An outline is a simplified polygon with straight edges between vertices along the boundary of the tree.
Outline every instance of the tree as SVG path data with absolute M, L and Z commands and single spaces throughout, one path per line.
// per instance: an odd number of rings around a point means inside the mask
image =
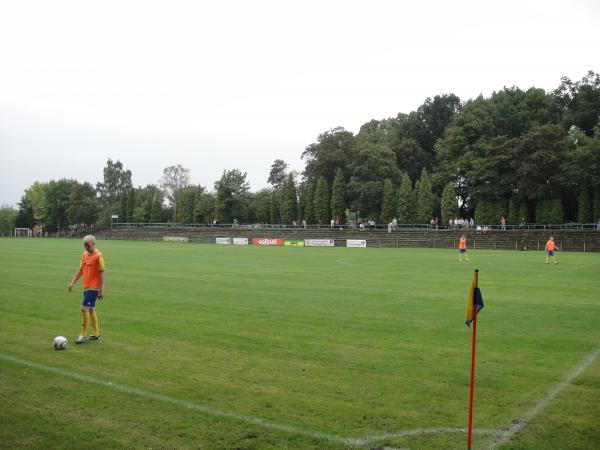
M 176 191 L 175 195 L 176 197 L 174 213 L 174 221 L 177 223 L 184 223 L 188 224 L 201 222 L 198 216 L 203 216 L 206 214 L 200 214 L 197 208 L 198 203 L 200 202 L 205 190 L 201 185 L 196 186 L 190 185 Z
M 57 181 L 53 180 L 49 181 L 46 191 L 46 224 L 50 231 L 63 230 L 67 228 L 69 224 L 68 211 L 70 200 L 71 192 L 73 188 L 77 183 L 75 180 L 61 179 Z
M 305 200 L 304 213 L 303 219 L 309 224 L 313 224 L 317 222 L 316 215 L 315 200 L 315 196 L 316 184 L 312 179 L 307 179 L 305 188 L 306 192 Z
M 432 188 L 429 174 L 427 170 L 423 169 L 420 179 L 417 182 L 415 186 L 416 208 L 416 219 L 417 223 L 429 223 L 431 218 L 433 217 L 434 210 L 435 198 L 432 192 Z
M 82 184 L 75 182 L 72 187 L 69 198 L 69 205 L 67 209 L 67 216 L 70 224 L 84 224 L 85 228 L 95 224 L 99 216 L 99 206 L 96 188 L 86 181 Z
M 458 208 L 457 197 L 454 186 L 454 183 L 450 182 L 446 184 L 446 185 L 443 191 L 441 201 L 441 223 L 446 226 L 449 222 L 449 221 L 457 217 Z
M 475 209 L 475 220 L 478 224 L 491 225 L 500 223 L 500 219 L 504 214 L 503 208 L 501 206 L 497 201 L 484 200 L 482 199 L 477 202 Z
M 176 200 L 176 195 L 177 191 L 188 186 L 190 183 L 190 170 L 179 164 L 166 167 L 163 171 L 163 175 L 160 182 L 161 187 L 165 193 L 168 201 L 170 205 L 175 206 Z
M 265 223 L 269 223 L 270 221 L 271 200 L 272 194 L 272 189 L 267 188 L 263 188 L 257 192 L 253 195 L 250 201 L 250 210 L 251 212 L 250 217 L 252 222 Z
M 331 205 L 331 217 L 336 218 L 343 219 L 346 208 L 345 198 L 344 179 L 342 170 L 338 168 L 334 179 L 332 188 Z
M 590 195 L 589 187 L 586 185 L 582 185 L 580 191 L 578 199 L 578 223 L 588 223 L 592 222 L 592 199 Z
M 317 223 L 321 224 L 325 224 L 329 223 L 330 217 L 330 213 L 329 192 L 327 182 L 324 176 L 320 176 L 315 189 L 314 200 L 315 216 Z
M 103 170 L 103 183 L 98 183 L 97 188 L 105 204 L 111 204 L 119 199 L 122 193 L 132 188 L 132 183 L 131 179 L 132 175 L 131 170 L 123 170 L 123 165 L 118 159 L 115 163 L 109 158 Z
M 353 211 L 358 211 L 362 214 L 377 219 L 380 213 L 383 193 L 383 183 L 386 178 L 391 179 L 393 184 L 398 182 L 400 173 L 396 165 L 394 153 L 384 144 L 368 142 L 364 136 L 356 140 L 353 150 L 353 156 L 348 168 L 350 172 L 350 177 L 347 187 L 348 196 L 352 200 L 350 206 Z
M 536 207 L 536 220 L 538 223 L 551 224 L 558 224 L 563 223 L 563 209 L 562 204 L 560 199 L 548 197 L 538 200 Z
M 11 235 L 14 231 L 16 221 L 18 212 L 14 207 L 7 205 L 2 205 L 0 208 L 0 234 L 5 235 Z
M 286 171 L 288 167 L 288 165 L 284 160 L 280 159 L 276 159 L 272 165 L 270 171 L 268 181 L 273 187 L 274 189 L 281 190 L 285 182 L 287 175 Z
M 396 215 L 396 207 L 397 203 L 396 201 L 394 188 L 391 179 L 387 178 L 384 182 L 383 187 L 383 191 L 381 205 L 381 211 L 380 215 L 382 223 L 386 224 L 391 222 Z
M 302 154 L 302 158 L 306 160 L 306 165 L 304 173 L 305 177 L 316 180 L 321 176 L 325 178 L 328 185 L 332 185 L 337 168 L 341 168 L 346 173 L 346 167 L 352 159 L 352 148 L 354 141 L 354 135 L 340 126 L 321 134 L 318 137 L 317 143 L 310 144 Z
M 47 183 L 42 183 L 35 181 L 27 190 L 26 188 L 25 194 L 29 200 L 32 206 L 35 223 L 40 225 L 45 223 L 45 203 Z
M 216 198 L 215 199 L 213 217 L 223 223 L 232 223 L 234 219 L 243 221 L 247 219 L 250 198 L 249 193 L 249 184 L 246 180 L 247 174 L 236 169 L 224 171 L 220 180 L 215 183 Z
M 412 182 L 408 174 L 403 173 L 400 186 L 398 190 L 397 201 L 397 218 L 399 223 L 413 223 L 415 219 L 415 212 L 414 208 L 415 204 L 415 197 L 412 185 Z
M 276 190 L 272 190 L 271 193 L 270 210 L 269 219 L 269 223 L 276 224 L 280 223 L 281 216 L 280 212 L 281 208 L 281 191 Z
M 297 192 L 292 172 L 290 173 L 287 178 L 283 186 L 281 202 L 281 222 L 284 224 L 290 224 L 297 219 L 298 206 Z
M 587 75 L 577 82 L 573 82 L 567 77 L 561 78 L 561 84 L 554 92 L 556 103 L 562 117 L 563 125 L 564 129 L 568 129 L 574 125 L 580 129 L 589 136 L 594 135 L 594 129 L 598 126 L 600 114 L 600 74 L 589 71 Z

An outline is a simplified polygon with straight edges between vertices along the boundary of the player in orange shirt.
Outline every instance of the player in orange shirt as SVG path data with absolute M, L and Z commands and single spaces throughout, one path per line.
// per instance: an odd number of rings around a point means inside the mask
M 105 279 L 105 266 L 103 254 L 95 248 L 95 236 L 89 235 L 84 237 L 83 241 L 85 249 L 82 256 L 80 267 L 67 287 L 68 291 L 71 292 L 75 283 L 83 276 L 83 297 L 81 309 L 83 317 L 82 329 L 79 337 L 75 340 L 76 344 L 81 344 L 89 340 L 94 341 L 100 340 L 100 335 L 96 310 L 96 301 L 102 298 L 104 289 Z M 93 329 L 93 334 L 87 338 L 87 331 L 90 321 Z
M 469 259 L 467 253 L 467 247 L 466 236 L 462 235 L 459 241 L 459 261 L 462 262 L 463 254 L 467 262 Z
M 558 246 L 555 244 L 553 236 L 550 236 L 549 239 L 546 244 L 545 249 L 547 253 L 545 264 L 549 264 L 549 260 L 552 259 L 554 263 L 555 264 L 559 264 L 558 263 L 554 254 L 558 249 Z

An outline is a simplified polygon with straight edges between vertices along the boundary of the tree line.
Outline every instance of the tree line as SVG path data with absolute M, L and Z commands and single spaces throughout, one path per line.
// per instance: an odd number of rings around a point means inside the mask
M 75 226 L 109 226 L 112 215 L 118 215 L 120 222 L 153 223 L 173 222 L 178 223 L 293 223 L 324 224 L 333 219 L 345 222 L 363 217 L 387 224 L 395 217 L 399 223 L 427 223 L 435 216 L 444 224 L 455 217 L 472 218 L 480 224 L 496 224 L 503 215 L 509 223 L 527 222 L 550 223 L 576 222 L 587 223 L 600 219 L 600 75 L 591 71 L 578 82 L 563 76 L 560 85 L 551 93 L 537 88 L 504 87 L 487 98 L 482 96 L 462 102 L 455 94 L 445 94 L 426 99 L 415 111 L 365 123 L 356 134 L 339 126 L 324 132 L 301 153 L 306 166 L 301 174 L 289 170 L 286 161 L 278 159 L 271 164 L 268 179 L 269 187 L 252 193 L 245 173 L 237 169 L 225 170 L 212 189 L 191 183 L 190 171 L 179 164 L 165 168 L 159 183 L 134 188 L 131 173 L 120 161 L 108 160 L 103 170 L 103 181 L 94 186 L 89 183 L 66 179 L 36 182 L 26 189 L 16 209 L 6 206 L 0 207 L 0 229 L 9 231 L 16 227 L 43 226 L 49 233 Z

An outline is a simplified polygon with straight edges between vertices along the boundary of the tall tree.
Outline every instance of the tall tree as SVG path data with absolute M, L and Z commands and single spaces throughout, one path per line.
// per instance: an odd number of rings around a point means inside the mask
M 68 211 L 71 192 L 74 186 L 77 182 L 75 180 L 61 179 L 57 181 L 53 180 L 49 181 L 46 191 L 46 207 L 45 205 L 47 225 L 50 231 L 65 230 L 69 224 Z
M 330 217 L 330 213 L 329 192 L 327 182 L 325 178 L 321 176 L 318 180 L 315 190 L 314 198 L 315 212 L 315 216 L 317 223 L 321 224 L 325 224 L 329 223 Z
M 33 211 L 34 219 L 37 224 L 45 224 L 45 205 L 46 191 L 47 183 L 41 183 L 36 181 L 27 189 L 26 189 L 25 193 L 31 204 Z
M 338 168 L 334 179 L 332 188 L 331 205 L 331 217 L 338 219 L 343 220 L 346 208 L 345 197 L 344 178 L 342 170 Z
M 250 202 L 251 220 L 252 222 L 265 223 L 269 223 L 270 221 L 271 198 L 272 194 L 272 189 L 267 188 L 263 188 L 254 194 Z
M 458 201 L 454 186 L 454 183 L 450 182 L 446 184 L 446 185 L 443 191 L 441 201 L 441 223 L 446 226 L 449 222 L 449 221 L 457 217 L 458 207 Z
M 247 173 L 243 173 L 237 169 L 224 171 L 220 180 L 215 183 L 216 197 L 214 207 L 214 217 L 222 223 L 232 223 L 234 219 L 241 221 L 246 221 L 248 212 L 250 196 L 249 195 L 249 184 L 246 179 Z
M 429 223 L 434 213 L 435 198 L 433 193 L 429 174 L 427 170 L 423 169 L 420 179 L 417 182 L 415 186 L 416 208 L 416 219 L 417 223 Z
M 413 223 L 415 220 L 415 197 L 411 179 L 405 172 L 402 177 L 397 197 L 397 218 L 400 223 Z
M 302 154 L 302 158 L 306 160 L 306 165 L 304 173 L 306 178 L 317 179 L 322 176 L 326 179 L 328 185 L 332 185 L 337 168 L 344 170 L 351 160 L 352 149 L 354 138 L 353 134 L 341 127 L 338 127 L 321 134 L 318 137 L 317 143 L 310 144 Z
M 305 199 L 304 214 L 303 219 L 309 224 L 313 224 L 317 222 L 316 213 L 315 202 L 315 198 L 316 182 L 310 179 L 306 179 L 306 194 Z
M 281 190 L 285 182 L 287 176 L 287 172 L 288 164 L 284 160 L 280 159 L 276 159 L 272 165 L 269 173 L 268 182 L 272 185 L 274 189 Z
M 395 191 L 391 179 L 387 178 L 384 182 L 383 187 L 383 191 L 381 205 L 381 212 L 380 214 L 381 222 L 385 224 L 390 223 L 396 215 L 396 209 L 397 203 L 395 195 Z
M 103 183 L 98 183 L 97 188 L 105 204 L 110 204 L 120 199 L 121 194 L 132 187 L 132 174 L 130 170 L 125 170 L 122 163 L 118 160 L 115 162 L 108 158 L 106 165 L 103 170 Z
M 291 172 L 287 177 L 282 189 L 281 210 L 281 222 L 284 224 L 290 224 L 297 219 L 298 207 L 297 191 L 293 175 Z
M 97 193 L 96 188 L 87 182 L 81 183 L 75 182 L 72 187 L 69 198 L 69 205 L 67 209 L 67 215 L 70 224 L 82 224 L 87 227 L 94 225 L 98 219 L 99 213 L 99 205 L 96 193 Z
M 14 207 L 7 205 L 2 205 L 0 208 L 0 234 L 4 236 L 5 235 L 11 235 L 14 231 L 17 216 L 18 212 Z
M 163 171 L 163 175 L 160 182 L 162 188 L 166 195 L 168 201 L 171 206 L 175 206 L 176 200 L 176 195 L 177 191 L 190 185 L 190 170 L 179 164 L 166 167 Z

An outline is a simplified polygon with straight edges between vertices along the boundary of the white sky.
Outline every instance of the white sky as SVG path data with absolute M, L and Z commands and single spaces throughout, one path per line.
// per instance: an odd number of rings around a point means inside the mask
M 594 0 L 534 1 L 260 1 L 114 1 L 92 2 L 80 1 L 3 1 L 0 5 L 0 204 L 15 205 L 31 183 L 66 177 L 97 183 L 108 158 L 121 161 L 132 173 L 135 186 L 158 182 L 164 167 L 178 163 L 190 169 L 192 182 L 211 188 L 225 169 L 246 170 L 253 192 L 267 185 L 269 167 L 276 158 L 283 159 L 298 171 L 304 169 L 301 153 L 322 132 L 339 125 L 356 133 L 362 123 L 414 110 L 428 97 L 453 92 L 464 101 L 481 93 L 486 97 L 505 86 L 557 88 L 563 75 L 579 81 L 589 70 L 600 71 L 600 3 Z

